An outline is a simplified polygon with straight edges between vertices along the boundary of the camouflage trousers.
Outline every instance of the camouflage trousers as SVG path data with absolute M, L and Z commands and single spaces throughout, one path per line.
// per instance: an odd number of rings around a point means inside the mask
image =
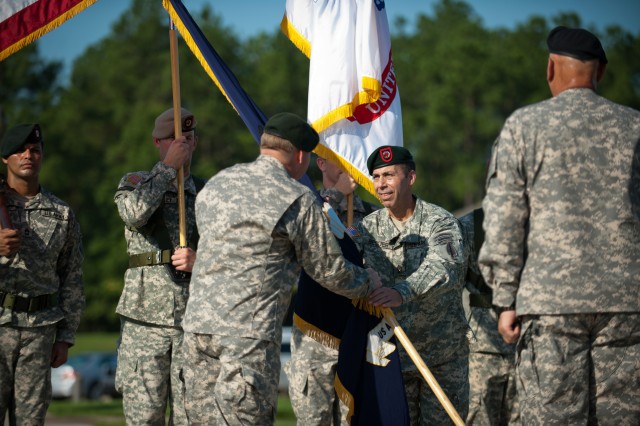
M 46 413 L 52 396 L 51 383 L 51 363 L 52 349 L 56 333 L 56 325 L 29 328 L 6 325 L 1 325 L 0 330 L 0 423 L 5 424 L 4 419 L 8 411 L 10 425 L 44 425 Z
M 280 345 L 270 341 L 246 338 L 192 333 L 186 332 L 184 342 L 185 363 L 183 370 L 185 390 L 185 403 L 189 424 L 200 425 L 270 425 L 274 424 L 277 405 L 277 390 L 280 368 Z
M 123 394 L 123 407 L 127 425 L 165 425 L 165 416 L 168 403 L 170 408 L 169 424 L 178 425 L 187 425 L 184 403 L 183 388 L 179 375 L 182 364 L 182 347 L 183 331 L 179 328 L 153 325 L 121 317 L 121 339 L 118 351 L 118 365 L 116 375 L 116 389 Z
M 542 316 L 522 316 L 522 333 L 518 344 L 517 361 L 518 393 L 523 425 L 610 425 L 623 426 L 640 424 L 640 313 L 628 314 L 585 314 Z
M 405 386 L 410 418 L 412 426 L 423 425 L 445 425 L 452 424 L 451 419 L 417 368 L 402 372 Z M 469 402 L 468 355 L 464 354 L 446 363 L 428 367 L 445 394 L 449 399 L 462 419 L 466 419 Z
M 293 410 L 296 416 L 298 425 L 305 426 L 313 426 L 348 425 L 346 419 L 348 412 L 348 407 L 340 402 L 334 388 L 334 383 L 338 358 L 338 351 L 322 344 L 307 336 L 294 325 L 292 329 L 291 346 L 291 360 L 284 366 L 289 382 L 289 395 Z
M 509 355 L 494 353 L 471 352 L 469 358 L 469 383 L 470 387 L 469 404 L 469 412 L 466 419 L 466 424 L 479 426 L 492 425 L 500 426 L 505 425 L 520 425 L 519 409 L 517 400 L 515 366 L 515 351 Z

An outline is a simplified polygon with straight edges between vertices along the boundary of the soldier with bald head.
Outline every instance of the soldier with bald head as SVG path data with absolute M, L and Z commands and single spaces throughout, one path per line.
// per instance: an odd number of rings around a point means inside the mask
M 183 336 L 182 321 L 189 293 L 190 274 L 196 258 L 196 251 L 199 237 L 195 221 L 195 200 L 198 189 L 205 185 L 203 181 L 190 174 L 191 159 L 197 145 L 196 120 L 192 113 L 182 107 L 180 116 L 182 136 L 175 138 L 174 111 L 171 107 L 156 118 L 151 137 L 160 159 L 151 170 L 128 173 L 121 180 L 115 195 L 115 202 L 125 226 L 124 230 L 129 258 L 124 287 L 116 311 L 121 316 L 121 340 L 118 350 L 118 364 L 115 387 L 123 394 L 124 413 L 128 424 L 164 424 L 168 403 L 170 408 L 170 420 L 172 424 L 187 424 L 181 383 L 179 377 L 182 355 L 181 349 Z M 184 174 L 184 190 L 187 247 L 179 247 L 180 239 L 177 178 L 178 171 L 182 166 Z
M 604 49 L 596 36 L 583 29 L 556 27 L 548 36 L 549 55 L 546 74 L 552 98 L 517 110 L 507 120 L 493 148 L 483 203 L 485 238 L 479 258 L 482 274 L 493 291 L 493 304 L 499 315 L 498 329 L 506 343 L 517 343 L 517 385 L 523 424 L 639 424 L 640 417 L 640 274 L 640 112 L 614 103 L 598 95 L 596 90 L 608 62 Z

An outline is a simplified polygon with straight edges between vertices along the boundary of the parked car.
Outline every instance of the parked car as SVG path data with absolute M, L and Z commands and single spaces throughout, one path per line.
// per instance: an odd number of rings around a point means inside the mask
M 99 399 L 104 396 L 116 397 L 120 395 L 115 389 L 115 375 L 117 363 L 117 352 L 88 352 L 69 357 L 66 363 L 59 367 L 52 369 L 52 393 L 54 398 L 69 398 L 73 400 L 86 399 Z
M 288 380 L 287 376 L 284 371 L 285 363 L 291 359 L 291 326 L 284 326 L 282 332 L 281 352 L 280 355 L 281 366 L 279 384 L 278 388 L 280 392 L 288 393 Z

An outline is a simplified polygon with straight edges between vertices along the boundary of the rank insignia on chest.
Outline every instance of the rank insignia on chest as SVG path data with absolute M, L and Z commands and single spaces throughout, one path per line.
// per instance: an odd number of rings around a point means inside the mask
M 165 194 L 164 201 L 165 204 L 175 204 L 178 202 L 178 198 L 176 195 L 172 194 Z

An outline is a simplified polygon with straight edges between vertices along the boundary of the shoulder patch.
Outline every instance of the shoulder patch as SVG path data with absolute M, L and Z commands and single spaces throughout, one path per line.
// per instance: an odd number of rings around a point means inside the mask
M 141 175 L 137 174 L 132 174 L 127 177 L 127 181 L 132 184 L 136 186 L 143 180 L 143 177 Z

